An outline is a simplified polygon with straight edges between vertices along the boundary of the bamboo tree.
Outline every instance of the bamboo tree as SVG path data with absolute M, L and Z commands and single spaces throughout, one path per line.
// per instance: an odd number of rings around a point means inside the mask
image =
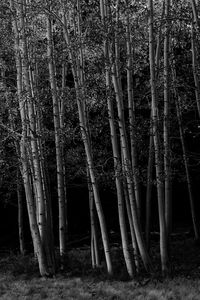
M 151 97 L 152 97 L 152 126 L 154 145 L 155 156 L 156 176 L 157 189 L 158 203 L 159 216 L 160 236 L 160 250 L 161 256 L 162 272 L 165 276 L 168 272 L 168 264 L 167 239 L 167 235 L 165 218 L 164 195 L 163 173 L 162 164 L 162 155 L 158 129 L 158 111 L 156 95 L 155 69 L 155 65 L 154 42 L 154 31 L 153 24 L 154 20 L 153 1 L 149 0 L 148 5 L 149 3 L 149 49 L 150 71 Z

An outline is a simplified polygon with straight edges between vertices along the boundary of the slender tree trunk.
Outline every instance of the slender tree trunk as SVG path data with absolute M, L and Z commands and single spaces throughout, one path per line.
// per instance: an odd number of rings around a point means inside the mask
M 131 43 L 130 28 L 129 12 L 127 12 L 126 21 L 126 32 L 127 64 L 127 82 L 128 102 L 129 120 L 130 136 L 131 156 L 131 160 L 133 173 L 134 187 L 137 206 L 139 219 L 141 219 L 141 208 L 140 189 L 138 171 L 138 167 L 137 150 L 135 134 L 136 123 L 135 116 L 135 105 L 133 89 L 133 73 L 132 71 L 133 67 L 132 58 L 133 56 Z
M 27 46 L 27 35 L 26 35 L 28 27 L 25 8 L 26 2 L 22 1 L 16 3 L 12 0 L 10 0 L 10 7 L 13 14 L 13 25 L 15 48 L 15 54 L 17 74 L 17 90 L 19 102 L 19 106 L 22 125 L 22 131 L 20 145 L 20 153 L 21 165 L 20 169 L 22 174 L 23 181 L 25 189 L 26 199 L 30 225 L 34 248 L 34 250 L 37 255 L 39 266 L 41 276 L 49 276 L 53 274 L 52 272 L 53 268 L 49 269 L 50 265 L 52 268 L 52 262 L 47 260 L 45 249 L 46 241 L 47 237 L 46 232 L 46 220 L 44 208 L 43 186 L 42 185 L 41 174 L 37 136 L 35 124 L 36 124 L 35 119 L 33 92 L 31 84 L 31 80 L 29 70 L 29 66 Z M 32 192 L 32 181 L 35 186 L 35 195 L 39 212 L 39 221 L 37 224 L 36 211 L 36 207 Z M 33 177 L 30 176 L 30 167 L 31 167 Z M 31 154 L 28 158 L 28 150 Z M 31 157 L 31 165 L 29 164 L 30 160 Z
M 145 231 L 145 235 L 147 247 L 148 251 L 150 247 L 150 241 L 151 223 L 151 218 L 152 200 L 152 190 L 153 172 L 154 155 L 153 138 L 152 130 L 152 126 L 150 123 L 150 131 L 149 148 L 148 161 L 147 176 L 147 180 L 146 199 L 146 214 Z
M 158 196 L 159 223 L 160 229 L 160 250 L 161 256 L 162 272 L 164 276 L 168 273 L 168 267 L 169 259 L 168 261 L 167 240 L 167 235 L 165 218 L 164 195 L 163 173 L 162 164 L 162 158 L 161 147 L 159 138 L 158 125 L 158 111 L 156 95 L 155 71 L 154 41 L 153 18 L 153 1 L 149 0 L 149 49 L 150 71 L 150 82 L 151 86 L 152 106 L 152 125 L 154 145 L 155 156 L 156 172 L 157 192 Z
M 57 177 L 57 191 L 58 195 L 59 217 L 59 242 L 60 252 L 61 258 L 66 252 L 66 208 L 64 180 L 63 162 L 62 149 L 61 133 L 59 106 L 58 100 L 56 83 L 55 74 L 55 66 L 53 56 L 52 28 L 50 17 L 47 17 L 47 41 L 48 39 L 47 51 L 49 67 L 49 73 L 51 90 L 53 103 L 53 115 L 54 123 L 55 137 L 56 155 Z
M 104 54 L 106 63 L 105 64 L 106 87 L 107 95 L 107 102 L 109 121 L 111 137 L 111 141 L 114 161 L 115 183 L 116 184 L 118 204 L 118 213 L 120 226 L 120 230 L 122 243 L 122 248 L 125 261 L 127 270 L 130 277 L 133 277 L 133 265 L 130 254 L 128 244 L 128 238 L 125 217 L 124 199 L 123 194 L 123 188 L 120 171 L 121 167 L 119 150 L 116 130 L 115 126 L 114 111 L 111 92 L 111 78 L 109 60 L 109 44 L 107 38 L 104 42 Z M 105 17 L 106 19 L 105 10 L 106 12 L 105 5 L 106 5 L 104 1 L 100 1 L 100 7 L 104 7 L 105 11 L 101 8 L 101 16 L 103 25 L 105 30 L 107 30 L 105 23 Z
M 94 202 L 94 198 L 92 186 L 90 180 L 88 168 L 87 169 L 87 179 L 88 183 L 89 199 L 90 216 L 91 228 L 91 249 L 92 267 L 95 268 L 99 268 L 100 266 L 100 260 L 99 251 L 100 253 L 99 246 L 97 220 L 96 212 Z
M 170 39 L 169 26 L 170 0 L 165 0 L 165 18 L 164 43 L 164 122 L 163 126 L 164 154 L 164 165 L 165 187 L 165 211 L 166 227 L 168 239 L 171 232 L 172 226 L 172 214 L 171 181 L 170 158 L 170 144 L 169 139 L 170 129 L 169 118 L 170 100 L 169 73 L 169 37 Z
M 145 234 L 146 238 L 147 248 L 148 250 L 150 247 L 150 233 L 151 219 L 152 193 L 153 172 L 154 156 L 153 138 L 152 127 L 152 113 L 151 115 L 150 123 L 150 127 L 149 150 L 148 162 L 147 175 L 147 180 L 146 201 L 146 217 Z M 165 1 L 163 1 L 163 6 L 161 15 L 160 19 L 161 19 L 159 27 L 159 29 L 157 37 L 157 42 L 155 56 L 155 75 L 157 80 L 159 80 L 160 66 L 160 59 L 161 47 L 162 33 L 162 29 L 164 21 L 165 7 Z

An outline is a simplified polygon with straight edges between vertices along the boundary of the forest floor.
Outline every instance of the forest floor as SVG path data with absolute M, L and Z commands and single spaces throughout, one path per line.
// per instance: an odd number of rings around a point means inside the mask
M 38 299 L 64 299 L 68 300 L 75 299 L 108 299 L 112 300 L 127 299 L 141 300 L 144 299 L 155 300 L 200 299 L 200 247 L 194 243 L 192 238 L 183 234 L 172 236 L 171 258 L 172 264 L 172 270 L 171 275 L 167 278 L 163 279 L 160 274 L 159 251 L 159 246 L 158 237 L 154 237 L 154 241 L 152 241 L 151 254 L 155 273 L 152 277 L 141 270 L 141 275 L 132 280 L 128 280 L 121 258 L 121 248 L 115 243 L 112 248 L 114 264 L 115 274 L 113 278 L 109 278 L 106 274 L 104 265 L 101 270 L 95 271 L 91 269 L 90 256 L 90 252 L 88 246 L 70 250 L 66 259 L 66 270 L 57 274 L 55 278 L 49 279 L 43 279 L 39 277 L 37 265 L 33 257 L 29 255 L 23 257 L 12 253 L 5 255 L 2 254 L 0 258 L 0 299 L 21 299 L 31 300 Z

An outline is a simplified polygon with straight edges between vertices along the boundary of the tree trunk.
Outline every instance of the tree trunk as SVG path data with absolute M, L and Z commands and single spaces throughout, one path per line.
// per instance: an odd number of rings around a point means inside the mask
M 151 223 L 151 218 L 152 200 L 152 191 L 153 173 L 154 154 L 152 129 L 151 126 L 152 126 L 150 123 L 150 130 L 149 149 L 148 163 L 147 174 L 147 180 L 146 199 L 146 214 L 145 231 L 145 235 L 147 247 L 148 251 L 150 248 L 150 241 Z
M 86 156 L 88 168 L 90 176 L 91 184 L 93 189 L 94 199 L 100 226 L 106 261 L 108 273 L 111 275 L 113 274 L 113 269 L 111 259 L 110 249 L 107 231 L 105 219 L 100 198 L 99 191 L 95 174 L 94 169 L 94 161 L 93 163 L 91 144 L 89 137 L 88 123 L 86 119 L 85 105 L 84 98 L 85 100 L 84 85 L 83 67 L 81 64 L 83 61 L 83 54 L 82 47 L 83 47 L 81 39 L 81 28 L 79 28 L 79 38 L 80 40 L 79 49 L 77 49 L 77 52 L 72 51 L 72 45 L 70 40 L 70 36 L 66 25 L 65 8 L 63 7 L 63 21 L 64 27 L 63 25 L 64 36 L 66 43 L 69 47 L 69 55 L 72 66 L 73 75 L 74 79 L 79 118 L 79 122 L 81 130 L 82 140 L 84 145 Z M 78 9 L 78 16 L 80 12 Z
M 87 179 L 88 183 L 89 201 L 90 216 L 91 234 L 91 249 L 92 267 L 95 268 L 99 268 L 100 266 L 100 260 L 99 251 L 100 253 L 99 247 L 98 228 L 96 212 L 94 202 L 94 198 L 92 186 L 90 180 L 88 168 L 87 169 Z
M 63 163 L 62 148 L 60 120 L 59 105 L 58 100 L 56 83 L 55 74 L 55 65 L 53 57 L 53 52 L 52 31 L 52 27 L 50 17 L 47 17 L 47 40 L 48 42 L 47 47 L 47 51 L 49 67 L 49 74 L 51 90 L 52 97 L 53 103 L 53 115 L 55 135 L 56 156 L 57 176 L 57 191 L 58 195 L 59 217 L 59 242 L 60 252 L 61 258 L 66 252 L 66 206 L 65 195 Z
M 140 189 L 138 171 L 138 167 L 137 148 L 136 144 L 137 144 L 135 136 L 136 123 L 135 122 L 135 104 L 133 90 L 133 73 L 132 71 L 133 67 L 132 58 L 133 56 L 131 44 L 130 27 L 129 12 L 127 12 L 126 23 L 126 33 L 127 65 L 127 83 L 128 101 L 129 121 L 130 139 L 131 155 L 131 159 L 133 175 L 134 186 L 136 202 L 137 203 L 138 215 L 138 216 L 141 221 L 141 208 Z
M 45 252 L 46 242 L 48 238 L 46 234 L 46 219 L 44 207 L 43 187 L 42 183 L 37 135 L 36 128 L 36 124 L 34 106 L 34 97 L 29 70 L 28 52 L 27 45 L 27 34 L 28 24 L 26 18 L 25 5 L 25 1 L 22 1 L 16 4 L 13 0 L 10 0 L 10 7 L 13 14 L 13 22 L 12 22 L 14 34 L 15 50 L 15 54 L 17 73 L 17 90 L 19 102 L 19 106 L 22 125 L 22 131 L 20 145 L 20 153 L 21 165 L 20 169 L 22 174 L 23 181 L 25 189 L 26 199 L 30 225 L 34 248 L 34 250 L 37 255 L 39 266 L 41 276 L 49 276 L 53 274 L 53 269 L 52 262 L 47 260 L 46 254 Z M 35 198 L 37 202 L 37 206 L 35 203 L 32 192 L 31 181 L 35 184 Z M 37 214 L 36 212 L 36 206 L 40 212 Z M 31 179 L 30 169 L 32 169 L 32 179 Z M 39 216 L 39 221 L 37 224 L 37 215 Z M 30 155 L 28 158 L 28 151 Z
M 161 256 L 162 272 L 164 276 L 168 273 L 168 267 L 169 259 L 168 261 L 167 240 L 167 235 L 165 218 L 164 195 L 163 173 L 162 164 L 162 158 L 161 147 L 159 138 L 158 125 L 158 111 L 156 95 L 155 71 L 155 66 L 154 45 L 153 14 L 153 1 L 149 0 L 149 49 L 150 71 L 151 97 L 152 97 L 152 126 L 154 145 L 155 156 L 156 172 L 156 181 L 157 185 L 158 203 L 159 216 L 160 236 L 160 250 Z
M 170 35 L 169 30 L 169 26 L 170 0 L 165 0 L 165 19 L 164 42 L 164 119 L 163 130 L 164 152 L 164 166 L 165 188 L 165 213 L 166 225 L 167 235 L 169 239 L 172 227 L 172 213 L 171 182 L 170 158 L 170 147 L 169 136 L 170 126 L 169 122 L 170 122 L 169 118 L 170 100 L 169 73 L 169 39 Z

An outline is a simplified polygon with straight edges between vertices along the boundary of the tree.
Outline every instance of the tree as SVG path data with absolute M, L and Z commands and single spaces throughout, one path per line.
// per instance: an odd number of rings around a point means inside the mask
M 167 235 L 165 219 L 164 196 L 163 172 L 162 167 L 162 160 L 161 143 L 159 138 L 158 123 L 159 118 L 158 113 L 158 109 L 156 95 L 155 69 L 154 45 L 154 30 L 153 25 L 154 19 L 153 1 L 149 0 L 149 50 L 150 72 L 150 81 L 151 87 L 152 107 L 151 105 L 152 113 L 152 129 L 154 144 L 156 175 L 157 192 L 158 200 L 159 217 L 160 235 L 160 252 L 161 254 L 162 272 L 165 276 L 168 272 L 168 264 L 167 241 Z
M 10 2 L 10 6 L 13 16 L 13 25 L 15 49 L 15 55 L 17 74 L 17 91 L 22 128 L 20 144 L 20 170 L 22 175 L 26 196 L 27 206 L 32 237 L 34 246 L 34 250 L 37 255 L 41 276 L 50 276 L 55 273 L 54 257 L 53 253 L 54 249 L 50 248 L 52 231 L 47 229 L 47 225 L 51 224 L 46 219 L 50 217 L 48 213 L 50 210 L 48 199 L 44 194 L 46 192 L 46 188 L 43 184 L 42 177 L 42 164 L 40 160 L 39 139 L 39 134 L 36 122 L 36 100 L 34 92 L 32 88 L 33 84 L 31 74 L 29 70 L 29 62 L 28 51 L 27 34 L 26 3 L 22 1 L 16 4 L 11 0 Z
M 81 17 L 80 3 L 78 0 L 75 7 L 77 10 L 77 15 L 74 15 L 75 19 L 74 18 L 73 29 L 75 36 L 78 40 L 78 49 L 74 51 L 69 32 L 67 25 L 66 14 L 66 9 L 63 2 L 62 7 L 63 29 L 65 41 L 68 47 L 69 51 L 69 56 L 71 64 L 74 80 L 79 118 L 80 127 L 81 131 L 82 139 L 84 145 L 87 162 L 91 183 L 93 190 L 95 204 L 100 225 L 101 233 L 106 261 L 108 273 L 112 276 L 113 271 L 110 253 L 110 249 L 106 225 L 101 203 L 98 186 L 94 170 L 94 164 L 92 155 L 92 151 L 87 118 L 86 111 L 85 100 L 84 77 L 84 50 L 82 40 L 82 31 L 81 24 L 82 26 Z M 75 11 L 71 12 L 75 14 Z

